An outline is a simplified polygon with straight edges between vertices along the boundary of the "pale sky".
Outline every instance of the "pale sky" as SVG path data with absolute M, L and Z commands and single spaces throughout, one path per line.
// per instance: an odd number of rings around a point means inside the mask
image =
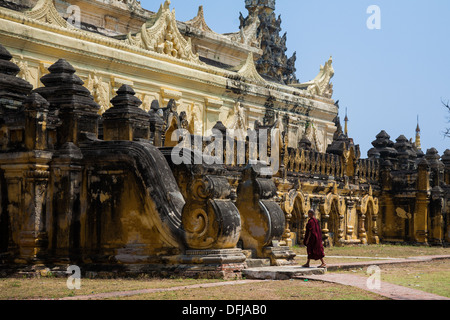
M 347 107 L 349 118 L 349 134 L 361 148 L 362 158 L 366 158 L 372 142 L 381 130 L 385 130 L 394 142 L 401 134 L 414 139 L 417 118 L 419 114 L 422 133 L 422 147 L 424 151 L 434 146 L 441 155 L 450 147 L 450 139 L 444 139 L 443 132 L 450 125 L 447 112 L 441 104 L 441 99 L 450 101 L 450 0 L 419 0 L 316 0 L 312 1 L 298 0 L 276 0 L 276 14 L 281 15 L 283 32 L 287 32 L 288 56 L 297 50 L 297 77 L 301 83 L 314 79 L 320 68 L 332 54 L 335 75 L 332 80 L 334 87 L 333 100 L 340 100 L 340 115 L 342 121 Z M 199 4 L 204 6 L 206 23 L 217 33 L 237 32 L 239 27 L 239 11 L 246 17 L 245 0 L 171 0 L 171 8 L 175 8 L 178 21 L 187 21 L 196 16 Z M 371 15 L 366 12 L 370 5 L 377 5 L 381 11 L 381 30 L 368 30 L 367 21 Z M 141 4 L 145 9 L 157 11 L 163 0 L 142 0 Z

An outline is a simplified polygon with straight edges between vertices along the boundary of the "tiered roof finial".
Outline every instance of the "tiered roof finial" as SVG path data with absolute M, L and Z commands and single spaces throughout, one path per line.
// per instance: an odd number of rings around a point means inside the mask
M 416 136 L 415 145 L 418 150 L 421 150 L 421 130 L 419 124 L 419 114 L 417 117 L 417 121 Z

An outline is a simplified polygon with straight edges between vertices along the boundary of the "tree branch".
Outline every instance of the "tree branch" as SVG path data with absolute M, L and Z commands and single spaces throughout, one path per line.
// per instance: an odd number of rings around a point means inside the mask
M 448 109 L 448 110 L 450 114 L 450 101 L 448 100 L 445 102 L 442 98 L 441 101 L 444 107 Z M 450 128 L 447 128 L 443 133 L 445 137 L 450 138 Z M 448 117 L 449 120 L 448 121 L 450 124 L 450 117 Z
M 447 100 L 447 102 L 443 102 L 445 101 L 441 99 L 441 101 L 445 108 L 446 107 L 450 112 L 450 100 Z

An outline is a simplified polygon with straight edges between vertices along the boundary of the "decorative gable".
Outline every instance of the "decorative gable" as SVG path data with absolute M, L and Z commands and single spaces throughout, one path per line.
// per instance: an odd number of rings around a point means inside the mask
M 133 37 L 130 33 L 126 41 L 128 44 L 139 47 L 143 49 L 167 55 L 171 57 L 196 63 L 200 63 L 198 54 L 194 54 L 192 50 L 192 46 L 190 38 L 187 40 L 183 37 L 178 28 L 175 16 L 175 10 L 170 11 L 170 0 L 166 0 L 164 4 L 162 4 L 154 19 L 152 19 L 143 25 L 140 32 Z
M 256 16 L 250 16 L 247 20 L 245 25 L 241 25 L 240 32 L 223 35 L 228 39 L 247 45 L 257 48 L 261 48 L 261 36 L 262 35 L 258 36 L 258 30 L 260 23 L 260 19 Z
M 198 10 L 198 13 L 196 17 L 191 20 L 187 21 L 186 24 L 203 31 L 208 32 L 214 33 L 214 32 L 207 24 L 204 17 L 204 13 L 203 6 L 200 6 Z
M 35 6 L 32 10 L 25 13 L 26 16 L 32 19 L 42 22 L 61 27 L 67 28 L 69 24 L 60 15 L 56 9 L 53 0 L 39 0 Z
M 250 52 L 245 63 L 242 66 L 238 72 L 238 74 L 247 79 L 249 79 L 257 82 L 264 83 L 266 82 L 258 72 L 256 68 L 252 52 Z
M 308 82 L 300 84 L 295 84 L 292 86 L 302 89 L 307 90 L 309 93 L 327 98 L 331 98 L 333 94 L 333 84 L 330 82 L 334 75 L 334 69 L 332 65 L 332 56 L 326 63 L 323 67 L 321 64 L 319 74 L 312 80 Z

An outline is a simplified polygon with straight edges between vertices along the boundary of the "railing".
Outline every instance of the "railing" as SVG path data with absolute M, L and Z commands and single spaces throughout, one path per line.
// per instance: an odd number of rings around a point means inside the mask
M 289 148 L 284 160 L 285 167 L 290 174 L 304 174 L 317 175 L 329 177 L 334 177 L 335 179 L 344 178 L 344 173 L 342 159 L 337 155 L 326 153 L 321 153 L 314 150 L 309 150 Z
M 357 172 L 359 179 L 365 180 L 368 181 L 378 181 L 379 177 L 379 173 L 380 167 L 379 162 L 378 160 L 364 159 L 360 159 L 358 162 L 358 172 Z
M 368 159 L 346 159 L 342 156 L 330 153 L 321 153 L 314 150 L 288 148 L 285 150 L 278 150 L 279 154 L 279 165 L 285 169 L 288 175 L 305 175 L 316 176 L 328 179 L 342 180 L 346 176 L 355 179 L 354 182 L 377 182 L 379 178 L 379 161 Z M 248 140 L 244 142 L 245 141 L 229 140 L 228 146 L 233 152 L 229 153 L 226 146 L 227 144 L 226 140 L 223 141 L 222 148 L 213 151 L 211 155 L 218 157 L 228 169 L 236 169 L 244 167 L 252 160 L 265 160 L 271 157 L 273 152 L 270 141 L 267 146 L 267 150 L 260 150 L 260 146 L 255 144 L 251 145 Z M 201 137 L 196 137 L 192 136 L 191 143 L 192 148 L 206 152 L 208 145 L 211 146 L 212 140 Z M 202 139 L 200 143 L 195 144 L 195 139 Z

